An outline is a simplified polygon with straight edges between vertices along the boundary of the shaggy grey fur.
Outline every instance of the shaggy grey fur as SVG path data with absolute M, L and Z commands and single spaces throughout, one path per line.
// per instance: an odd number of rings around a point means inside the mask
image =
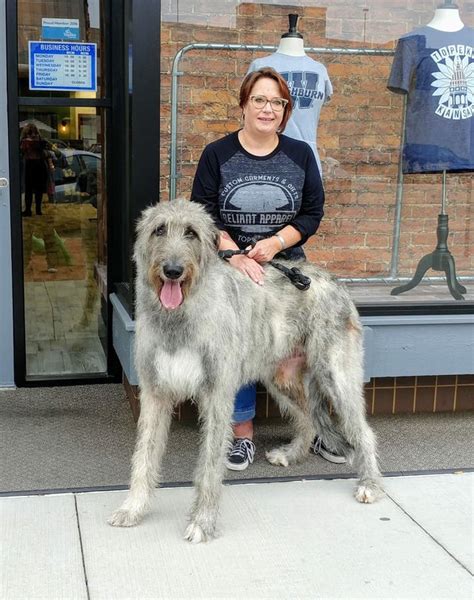
M 179 200 L 154 206 L 145 211 L 139 223 L 134 257 L 137 265 L 136 297 L 136 363 L 141 393 L 141 407 L 136 446 L 133 459 L 130 491 L 123 505 L 108 520 L 113 526 L 131 526 L 137 524 L 148 508 L 151 492 L 157 483 L 173 410 L 179 402 L 192 397 L 199 408 L 202 436 L 195 481 L 195 497 L 185 538 L 196 543 L 214 537 L 224 466 L 224 457 L 232 436 L 231 420 L 236 392 L 244 385 L 257 380 L 262 381 L 285 413 L 292 418 L 296 434 L 291 442 L 267 453 L 267 460 L 276 465 L 286 466 L 305 456 L 317 431 L 328 446 L 353 455 L 360 479 L 355 495 L 360 502 L 373 502 L 381 491 L 374 436 L 366 421 L 362 371 L 362 330 L 356 309 L 346 289 L 326 272 L 308 263 L 299 262 L 298 267 L 313 280 L 309 291 L 299 291 L 281 273 L 270 266 L 266 268 L 264 286 L 257 285 L 230 265 L 218 258 L 216 250 L 219 233 L 208 214 L 197 204 Z M 165 309 L 160 300 L 160 294 L 169 274 L 180 283 L 183 295 L 182 303 L 175 309 Z M 336 416 L 337 425 L 329 415 L 329 401 Z

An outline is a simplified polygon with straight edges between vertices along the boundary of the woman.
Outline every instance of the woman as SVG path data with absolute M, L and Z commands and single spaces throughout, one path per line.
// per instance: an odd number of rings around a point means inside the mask
M 20 144 L 20 150 L 24 163 L 25 208 L 22 215 L 26 217 L 32 216 L 32 210 L 33 194 L 35 198 L 36 215 L 42 215 L 42 200 L 43 194 L 47 191 L 49 171 L 47 170 L 53 166 L 47 150 L 47 143 L 41 137 L 37 127 L 33 123 L 29 123 L 22 129 Z
M 239 104 L 242 110 L 243 126 L 240 130 L 210 144 L 205 148 L 199 162 L 193 184 L 191 200 L 201 203 L 212 216 L 221 232 L 219 250 L 247 248 L 256 238 L 260 239 L 246 255 L 236 255 L 229 260 L 230 264 L 253 280 L 257 285 L 264 285 L 264 264 L 276 256 L 292 260 L 305 259 L 302 244 L 317 230 L 323 214 L 324 193 L 320 175 L 312 150 L 306 143 L 281 135 L 292 112 L 291 97 L 285 80 L 273 68 L 263 68 L 247 75 L 241 86 Z M 236 398 L 233 417 L 234 427 L 234 442 L 226 461 L 228 469 L 243 470 L 253 461 L 255 450 L 253 439 L 253 423 L 256 401 L 256 385 L 251 385 L 239 391 Z M 315 452 L 320 452 L 321 440 L 317 440 Z

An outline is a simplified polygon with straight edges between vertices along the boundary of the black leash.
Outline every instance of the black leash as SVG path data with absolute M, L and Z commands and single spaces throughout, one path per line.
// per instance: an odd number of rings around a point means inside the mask
M 291 283 L 300 290 L 305 291 L 309 288 L 311 283 L 311 279 L 303 274 L 299 269 L 295 267 L 289 268 L 279 263 L 272 260 L 268 262 L 275 268 L 281 271 L 287 277 L 288 277 Z
M 267 263 L 283 273 L 297 289 L 305 291 L 310 288 L 311 279 L 303 274 L 299 269 L 295 267 L 289 268 L 273 260 L 272 260 Z M 250 251 L 249 249 L 243 250 L 224 250 L 218 251 L 218 256 L 227 261 L 233 256 L 238 255 L 246 255 Z M 255 244 L 254 242 L 251 244 L 252 248 Z

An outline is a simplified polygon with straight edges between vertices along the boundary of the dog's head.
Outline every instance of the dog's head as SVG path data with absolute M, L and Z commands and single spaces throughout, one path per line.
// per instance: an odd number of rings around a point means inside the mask
M 144 211 L 137 225 L 137 237 L 135 245 L 134 257 L 137 267 L 137 275 L 155 291 L 163 308 L 167 310 L 173 310 L 181 306 L 210 260 L 216 257 L 219 233 L 211 218 L 200 204 L 183 200 L 175 200 L 154 205 Z

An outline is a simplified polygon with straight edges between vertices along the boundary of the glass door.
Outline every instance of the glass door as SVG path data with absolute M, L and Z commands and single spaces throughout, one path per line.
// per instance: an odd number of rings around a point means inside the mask
M 26 380 L 101 376 L 108 372 L 107 297 L 107 164 L 106 159 L 108 110 L 106 70 L 104 66 L 106 53 L 104 3 L 100 0 L 19 0 L 17 6 L 18 76 L 18 170 L 20 182 L 15 209 L 21 214 Z

